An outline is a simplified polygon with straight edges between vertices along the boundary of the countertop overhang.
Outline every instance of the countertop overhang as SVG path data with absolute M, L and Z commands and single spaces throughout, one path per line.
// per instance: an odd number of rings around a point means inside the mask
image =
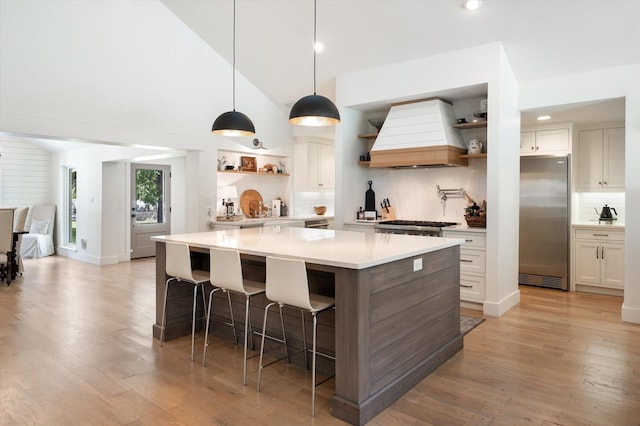
M 390 234 L 371 234 L 349 231 L 270 226 L 266 227 L 240 229 L 231 229 L 206 232 L 151 237 L 153 241 L 163 242 L 170 241 L 187 243 L 191 246 L 205 249 L 216 247 L 236 249 L 243 254 L 262 256 L 276 256 L 303 260 L 310 263 L 353 269 L 363 269 L 432 252 L 464 243 L 463 239 Z

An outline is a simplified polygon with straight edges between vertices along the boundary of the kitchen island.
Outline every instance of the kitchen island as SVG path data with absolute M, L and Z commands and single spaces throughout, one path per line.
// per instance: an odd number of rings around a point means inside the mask
M 165 278 L 165 241 L 186 242 L 192 247 L 194 266 L 208 269 L 208 248 L 216 247 L 237 249 L 241 254 L 244 274 L 253 279 L 264 279 L 264 260 L 266 255 L 305 260 L 310 276 L 310 286 L 318 286 L 314 291 L 331 292 L 336 301 L 332 324 L 326 324 L 319 329 L 319 338 L 329 339 L 318 344 L 335 354 L 335 393 L 331 401 L 331 414 L 351 424 L 364 424 L 387 407 L 462 348 L 463 342 L 460 332 L 459 251 L 462 239 L 424 237 L 390 234 L 368 234 L 357 232 L 271 226 L 262 228 L 238 229 L 156 237 L 156 320 L 154 336 L 159 336 Z M 190 333 L 191 304 L 189 300 L 191 290 L 169 297 L 166 337 L 170 339 Z M 259 311 L 267 300 L 256 298 L 251 324 L 261 324 L 262 316 Z

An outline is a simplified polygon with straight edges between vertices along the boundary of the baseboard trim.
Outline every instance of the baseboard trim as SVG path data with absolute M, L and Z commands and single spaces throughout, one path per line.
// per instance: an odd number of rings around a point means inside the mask
M 622 321 L 627 322 L 633 323 L 640 324 L 640 308 L 632 307 L 628 306 L 628 304 L 624 301 L 621 310 Z
M 518 289 L 508 295 L 498 302 L 494 302 L 486 301 L 483 304 L 483 311 L 484 315 L 492 317 L 500 317 L 514 307 L 520 303 L 520 290 Z

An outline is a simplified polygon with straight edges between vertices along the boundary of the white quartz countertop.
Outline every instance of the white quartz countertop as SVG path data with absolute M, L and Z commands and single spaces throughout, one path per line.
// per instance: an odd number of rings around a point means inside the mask
M 218 247 L 237 249 L 240 253 L 261 256 L 276 256 L 303 260 L 310 263 L 353 269 L 363 269 L 443 249 L 464 243 L 464 239 L 431 237 L 391 234 L 369 234 L 361 232 L 287 227 L 270 226 L 266 227 L 239 229 L 232 229 L 186 234 L 181 234 L 151 237 L 156 241 L 170 241 L 183 242 L 195 247 L 204 248 Z
M 625 225 L 623 221 L 617 220 L 612 223 L 613 224 L 607 223 L 601 223 L 597 220 L 590 220 L 588 221 L 584 221 L 572 223 L 572 227 L 594 228 L 603 229 L 603 228 L 624 230 Z
M 262 223 L 284 221 L 303 221 L 322 220 L 324 219 L 329 220 L 333 219 L 333 216 L 317 215 L 310 215 L 308 216 L 286 216 L 263 218 L 248 218 L 244 217 L 240 219 L 232 220 L 222 220 L 212 219 L 208 222 L 215 224 L 217 223 L 222 224 L 235 224 L 258 223 Z

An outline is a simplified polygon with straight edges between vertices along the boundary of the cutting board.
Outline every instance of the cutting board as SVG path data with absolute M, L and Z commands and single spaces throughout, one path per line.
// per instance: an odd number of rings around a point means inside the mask
M 365 211 L 374 211 L 376 210 L 375 199 L 375 193 L 372 189 L 372 181 L 370 180 L 368 181 L 369 189 L 366 191 L 365 196 Z
M 240 207 L 244 215 L 251 218 L 259 217 L 259 205 L 263 200 L 259 192 L 252 189 L 247 190 L 243 191 L 240 197 Z

